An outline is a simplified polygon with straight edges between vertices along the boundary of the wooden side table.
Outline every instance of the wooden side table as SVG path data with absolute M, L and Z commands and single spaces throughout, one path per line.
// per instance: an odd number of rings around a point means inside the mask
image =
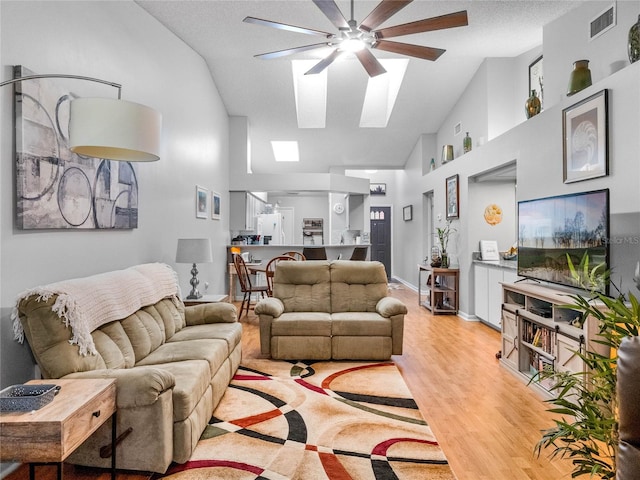
M 93 433 L 110 418 L 112 418 L 111 479 L 115 480 L 116 472 L 116 379 L 50 379 L 48 380 L 32 380 L 27 384 L 53 384 L 61 386 L 60 391 L 50 403 L 39 409 L 29 412 L 3 412 L 0 416 L 0 461 L 30 462 L 30 480 L 34 478 L 36 464 L 58 463 L 58 479 L 62 480 L 62 463 L 72 453 Z
M 422 264 L 418 264 L 419 273 L 418 278 L 418 301 L 420 305 L 428 309 L 434 314 L 457 314 L 459 299 L 459 270 L 451 268 L 442 268 L 432 267 Z M 422 285 L 422 273 L 428 274 L 426 284 Z M 426 290 L 426 298 L 423 302 L 423 290 Z
M 218 295 L 204 295 L 198 299 L 183 299 L 184 306 L 189 306 L 207 303 L 211 303 L 228 302 L 229 298 L 228 295 L 220 294 Z

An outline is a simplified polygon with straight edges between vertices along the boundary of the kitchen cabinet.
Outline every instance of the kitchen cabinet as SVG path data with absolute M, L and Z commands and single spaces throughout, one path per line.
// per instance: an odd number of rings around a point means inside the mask
M 475 316 L 493 328 L 500 330 L 502 317 L 501 309 L 502 301 L 502 283 L 514 283 L 518 278 L 516 271 L 511 265 L 507 265 L 502 262 L 491 263 L 487 262 L 481 263 L 478 262 L 474 264 L 474 296 Z
M 230 230 L 235 231 L 255 231 L 256 227 L 256 216 L 264 212 L 265 202 L 251 192 L 239 191 L 232 191 L 230 194 Z
M 348 198 L 348 230 L 355 230 L 364 231 L 364 217 L 365 219 L 364 210 L 364 195 L 350 194 Z

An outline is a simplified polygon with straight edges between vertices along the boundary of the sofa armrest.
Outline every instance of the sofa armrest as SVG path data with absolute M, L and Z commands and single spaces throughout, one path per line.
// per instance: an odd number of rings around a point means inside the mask
M 274 297 L 268 297 L 270 298 L 263 299 L 258 302 L 254 310 L 257 315 L 268 315 L 275 318 L 279 317 L 284 311 L 284 306 L 283 302 L 279 299 Z
M 228 303 L 219 302 L 217 303 L 207 303 L 190 306 L 185 306 L 185 317 L 186 325 L 189 326 L 216 323 L 236 323 L 238 319 L 236 307 L 232 304 Z
M 383 297 L 377 302 L 376 309 L 377 313 L 386 318 L 389 318 L 396 315 L 403 315 L 407 314 L 407 309 L 406 305 L 399 300 L 395 298 L 391 297 Z
M 61 377 L 66 379 L 99 378 L 112 378 L 116 379 L 116 403 L 118 408 L 127 408 L 144 406 L 153 404 L 164 391 L 172 389 L 175 385 L 175 378 L 172 373 L 158 368 L 141 366 L 128 369 L 104 369 L 74 373 Z

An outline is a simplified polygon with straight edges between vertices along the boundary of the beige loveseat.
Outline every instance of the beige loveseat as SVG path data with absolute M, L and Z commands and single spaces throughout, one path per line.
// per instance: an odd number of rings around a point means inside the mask
M 259 315 L 261 352 L 275 359 L 302 360 L 351 359 L 356 360 L 382 360 L 394 355 L 402 354 L 404 317 L 407 312 L 406 306 L 399 300 L 388 296 L 387 278 L 384 266 L 380 262 L 338 261 L 316 261 L 282 262 L 277 265 L 273 281 L 273 297 L 261 300 L 255 307 L 255 312 Z
M 117 446 L 117 469 L 165 472 L 172 461 L 182 463 L 189 459 L 216 406 L 224 393 L 241 360 L 241 329 L 234 306 L 226 303 L 204 304 L 186 307 L 179 298 L 175 272 L 163 264 L 147 264 L 132 268 L 36 288 L 21 295 L 13 325 L 18 338 L 24 333 L 44 378 L 115 378 L 117 382 L 117 435 L 131 428 L 131 433 Z M 100 458 L 100 448 L 111 443 L 111 420 L 104 425 L 67 460 L 72 463 L 109 468 L 111 458 Z M 93 330 L 87 319 L 93 317 L 99 326 Z M 123 305 L 130 313 L 122 315 Z

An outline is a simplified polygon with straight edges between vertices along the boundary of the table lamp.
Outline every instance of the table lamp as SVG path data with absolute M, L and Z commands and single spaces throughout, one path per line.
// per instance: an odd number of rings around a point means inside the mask
M 198 291 L 197 287 L 199 283 L 197 276 L 198 272 L 196 264 L 205 262 L 209 263 L 213 261 L 211 243 L 209 238 L 204 238 L 200 239 L 179 239 L 177 247 L 176 260 L 177 263 L 192 263 L 192 267 L 191 271 L 192 277 L 190 281 L 192 288 L 186 299 L 197 299 L 202 298 L 202 294 Z

